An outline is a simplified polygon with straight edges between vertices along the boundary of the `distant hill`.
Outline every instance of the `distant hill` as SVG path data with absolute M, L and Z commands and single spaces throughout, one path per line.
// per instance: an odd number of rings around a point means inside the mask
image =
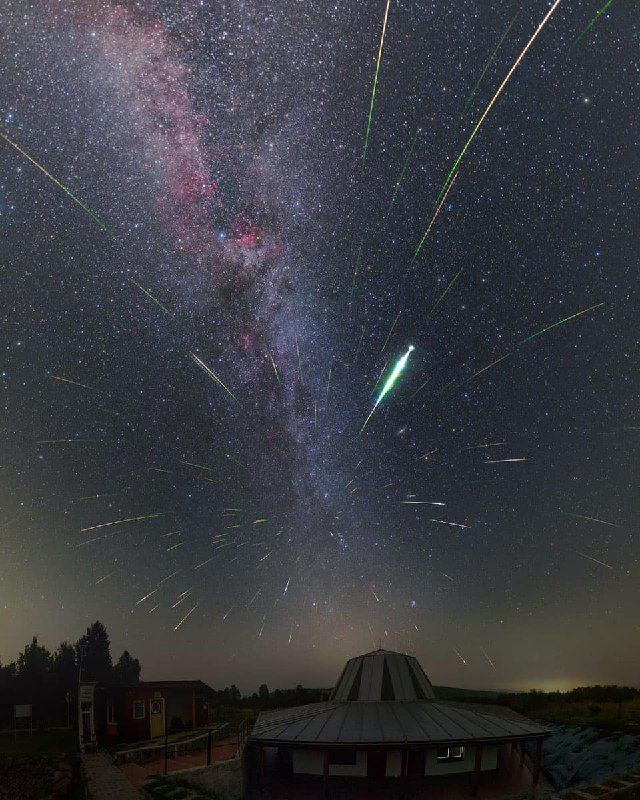
M 490 691 L 467 689 L 444 686 L 433 686 L 434 691 L 438 699 L 447 700 L 481 700 L 488 701 L 496 699 L 505 693 L 494 691 Z

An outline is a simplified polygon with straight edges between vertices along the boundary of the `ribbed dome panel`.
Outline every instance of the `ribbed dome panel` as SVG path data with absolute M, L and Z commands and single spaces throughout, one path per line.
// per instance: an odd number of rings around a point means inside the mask
M 428 700 L 435 699 L 434 691 L 426 675 L 415 657 L 391 651 L 379 650 L 359 656 L 348 661 L 329 699 L 336 701 L 385 701 Z

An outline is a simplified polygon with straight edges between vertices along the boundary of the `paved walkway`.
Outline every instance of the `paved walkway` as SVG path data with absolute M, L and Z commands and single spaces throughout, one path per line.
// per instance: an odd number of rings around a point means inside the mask
M 81 755 L 83 766 L 92 800 L 140 800 L 140 794 L 129 782 L 125 776 L 112 762 L 109 756 L 101 753 L 87 753 Z

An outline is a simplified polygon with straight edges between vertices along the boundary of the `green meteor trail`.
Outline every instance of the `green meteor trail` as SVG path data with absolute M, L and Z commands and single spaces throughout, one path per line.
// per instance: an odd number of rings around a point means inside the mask
M 386 395 L 393 387 L 404 368 L 412 351 L 416 348 L 411 344 L 404 355 L 399 359 L 384 385 L 372 409 L 358 433 L 362 433 L 376 409 Z
M 614 0 L 608 0 L 605 5 L 601 8 L 588 24 L 575 39 L 573 43 L 574 46 L 585 36 L 594 24 L 598 19 L 610 5 Z
M 149 291 L 136 281 L 134 279 L 130 279 L 132 284 L 134 285 L 141 291 L 159 307 L 165 314 L 169 316 L 177 322 L 178 321 L 175 315 L 168 309 L 155 297 Z
M 419 136 L 422 132 L 422 128 L 419 127 L 415 134 L 408 152 L 406 156 L 398 179 L 395 184 L 395 187 L 391 201 L 387 210 L 387 214 L 390 212 L 395 202 L 400 186 L 402 182 Z
M 508 34 L 516 20 L 521 10 L 518 10 L 505 31 L 483 69 L 481 74 L 473 88 L 467 100 L 464 108 L 461 114 L 461 118 L 465 115 L 488 69 L 495 57 L 504 40 Z
M 560 320 L 550 325 L 518 342 L 517 346 L 521 346 L 523 344 L 528 342 L 554 328 L 571 320 L 598 308 L 605 304 L 601 302 L 588 308 L 582 310 Z
M 103 231 L 108 232 L 106 225 L 101 221 L 97 215 L 65 186 L 59 181 L 40 164 L 18 145 L 2 132 L 0 132 L 0 137 L 6 141 L 11 146 L 29 161 L 56 185 L 63 191 L 79 206 L 98 224 Z

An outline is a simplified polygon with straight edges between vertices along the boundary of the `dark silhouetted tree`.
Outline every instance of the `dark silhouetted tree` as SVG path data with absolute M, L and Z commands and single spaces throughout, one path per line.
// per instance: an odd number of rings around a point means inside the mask
M 26 646 L 24 651 L 19 655 L 16 666 L 17 674 L 19 683 L 26 687 L 33 688 L 43 686 L 51 669 L 52 663 L 52 658 L 50 653 L 44 646 L 38 645 L 37 637 L 34 636 L 31 643 Z
M 52 659 L 52 673 L 57 683 L 62 689 L 67 690 L 74 688 L 78 681 L 78 667 L 75 647 L 67 642 L 61 642 Z
M 0 665 L 0 688 L 9 688 L 15 684 L 17 672 L 17 667 L 15 662 L 10 662 L 4 666 Z
M 122 685 L 129 685 L 139 683 L 140 679 L 141 666 L 138 659 L 134 659 L 126 649 L 120 657 L 117 663 L 113 669 L 113 678 L 116 683 Z
M 259 688 L 258 692 L 259 696 L 259 700 L 263 707 L 267 706 L 269 702 L 270 693 L 267 685 L 263 683 Z
M 112 660 L 110 652 L 110 642 L 105 626 L 101 622 L 97 621 L 87 629 L 87 633 L 79 640 L 76 647 L 79 661 L 82 667 L 82 680 L 93 680 L 103 683 L 109 683 L 112 678 Z

